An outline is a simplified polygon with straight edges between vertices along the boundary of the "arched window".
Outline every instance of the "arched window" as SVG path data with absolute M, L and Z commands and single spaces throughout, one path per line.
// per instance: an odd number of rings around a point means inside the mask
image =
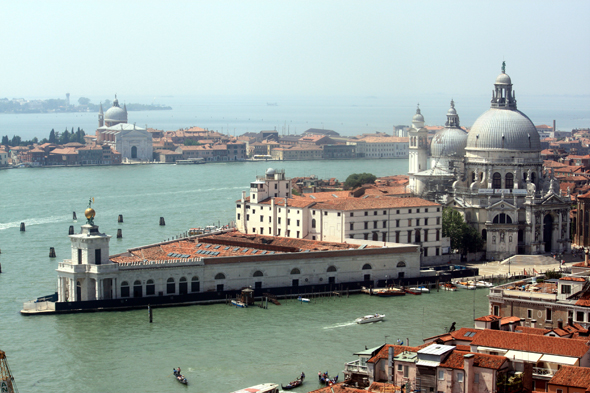
M 512 222 L 512 220 L 510 216 L 505 214 L 506 213 L 500 213 L 494 217 L 493 222 L 495 224 L 511 224 Z
M 501 189 L 501 174 L 497 172 L 493 174 L 492 181 L 492 188 L 495 189 Z
M 155 285 L 154 280 L 150 279 L 149 279 L 146 284 L 146 296 L 153 295 L 155 295 Z
M 179 294 L 183 295 L 188 293 L 188 283 L 186 277 L 181 277 L 179 281 Z
M 505 176 L 505 188 L 508 189 L 512 189 L 514 186 L 514 177 L 513 173 L 507 173 Z
M 397 263 L 397 267 L 406 267 L 406 263 L 403 261 L 401 261 Z
M 371 265 L 369 264 L 365 264 L 364 266 L 363 264 L 362 270 L 368 270 L 372 269 Z
M 142 285 L 140 280 L 136 280 L 133 285 L 133 297 L 137 298 L 138 297 L 142 297 L 143 293 L 143 290 Z
M 131 157 L 132 159 L 136 159 L 137 157 L 137 148 L 136 146 L 132 146 L 131 151 Z
M 536 177 L 535 172 L 532 172 L 531 175 L 531 182 L 534 183 L 535 183 Z
M 332 265 L 331 267 L 330 265 L 327 269 L 327 272 L 335 272 L 337 271 L 336 267 Z
M 525 172 L 527 171 L 523 172 L 523 181 L 526 182 L 527 180 L 527 172 Z
M 200 286 L 199 279 L 197 276 L 193 276 L 191 280 L 191 292 L 199 292 L 200 290 Z
M 255 273 L 254 271 L 253 277 L 262 277 L 263 275 L 264 274 L 260 271 L 256 271 Z
M 130 291 L 129 284 L 127 281 L 123 281 L 121 284 L 121 297 L 129 297 L 130 295 Z
M 312 219 L 311 226 L 312 228 L 316 228 L 316 220 L 314 219 Z
M 416 229 L 415 232 L 415 243 L 420 243 L 421 241 L 421 231 L 418 229 Z
M 173 294 L 176 292 L 176 288 L 174 279 L 173 278 L 169 278 L 167 281 L 167 294 Z
M 222 273 L 218 273 L 215 277 L 216 280 L 222 280 L 226 278 L 224 274 Z
M 475 182 L 476 178 L 476 174 L 477 173 L 473 172 L 471 174 L 471 182 Z
M 297 268 L 293 268 L 290 273 L 291 274 L 300 274 L 300 270 Z

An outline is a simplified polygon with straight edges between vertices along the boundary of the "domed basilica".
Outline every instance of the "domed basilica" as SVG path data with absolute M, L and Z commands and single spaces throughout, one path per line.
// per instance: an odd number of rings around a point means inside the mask
M 104 114 L 101 103 L 98 118 L 98 128 L 96 131 L 97 143 L 109 145 L 117 151 L 121 153 L 123 159 L 129 160 L 146 161 L 151 161 L 153 158 L 153 146 L 151 134 L 143 128 L 137 127 L 133 124 L 128 124 L 128 118 L 126 104 L 122 109 L 119 105 L 116 95 L 112 105 Z
M 460 127 L 459 117 L 452 100 L 444 128 L 437 132 L 428 144 L 428 130 L 424 126 L 424 118 L 419 108 L 413 118 L 409 135 L 409 166 L 410 188 L 413 194 L 453 207 L 462 213 L 467 223 L 477 229 L 485 242 L 487 260 L 501 260 L 516 254 L 560 253 L 569 250 L 570 242 L 569 197 L 560 197 L 559 182 L 550 174 L 544 174 L 539 135 L 534 125 L 526 115 L 518 110 L 511 79 L 506 73 L 504 64 L 501 73 L 496 79 L 490 108 L 478 118 L 468 133 Z

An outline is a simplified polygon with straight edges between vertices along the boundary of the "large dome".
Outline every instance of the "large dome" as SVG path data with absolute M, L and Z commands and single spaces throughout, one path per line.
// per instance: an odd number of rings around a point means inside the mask
M 105 114 L 105 120 L 110 121 L 128 122 L 127 121 L 127 114 L 125 110 L 117 106 L 113 106 L 107 110 Z
M 465 150 L 468 134 L 463 130 L 459 128 L 444 128 L 436 133 L 431 142 L 431 157 L 455 157 L 462 158 L 465 154 Z
M 501 109 L 491 108 L 483 114 L 476 120 L 468 134 L 466 150 L 472 150 L 507 150 L 530 151 L 540 151 L 540 139 L 536 128 L 528 117 L 518 110 Z

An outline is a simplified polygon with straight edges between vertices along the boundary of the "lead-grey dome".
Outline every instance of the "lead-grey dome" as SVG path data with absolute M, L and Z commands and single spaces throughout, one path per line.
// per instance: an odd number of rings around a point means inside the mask
M 465 150 L 468 134 L 462 128 L 444 128 L 436 133 L 431 142 L 431 157 L 457 157 L 462 158 L 465 154 Z
M 105 120 L 112 121 L 121 121 L 126 122 L 127 120 L 127 115 L 126 111 L 121 108 L 117 106 L 113 106 L 107 110 L 105 114 Z
M 496 79 L 495 84 L 507 84 L 507 85 L 511 84 L 511 79 L 506 73 L 502 72 Z
M 476 120 L 468 134 L 466 149 L 488 150 L 492 149 L 497 150 L 540 151 L 540 140 L 538 132 L 530 119 L 523 113 L 517 110 L 491 108 L 483 114 Z

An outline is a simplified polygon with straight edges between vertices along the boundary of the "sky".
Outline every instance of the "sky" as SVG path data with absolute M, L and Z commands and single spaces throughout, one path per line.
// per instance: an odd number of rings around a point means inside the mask
M 500 72 L 502 60 L 506 61 L 506 70 L 516 84 L 514 89 L 532 95 L 590 95 L 590 1 L 382 1 L 378 0 L 338 1 L 311 0 L 283 1 L 278 0 L 200 1 L 54 1 L 0 0 L 0 29 L 0 97 L 62 97 L 69 91 L 73 96 L 112 96 L 113 92 L 129 95 L 167 96 L 247 95 L 314 96 L 395 96 L 443 93 L 447 96 L 486 92 L 491 94 L 493 79 Z

